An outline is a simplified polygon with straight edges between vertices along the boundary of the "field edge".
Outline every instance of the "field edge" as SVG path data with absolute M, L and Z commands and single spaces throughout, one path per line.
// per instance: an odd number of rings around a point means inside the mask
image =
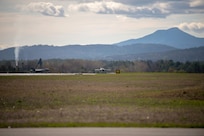
M 144 128 L 204 128 L 204 124 L 177 124 L 171 123 L 173 124 L 161 123 L 152 123 L 148 124 L 134 123 L 120 123 L 115 122 L 111 123 L 103 122 L 99 122 L 93 123 L 95 122 L 89 123 L 81 123 L 77 122 L 63 123 L 50 123 L 42 122 L 40 123 L 2 123 L 0 124 L 0 128 L 36 128 L 45 127 L 43 128 L 50 127 L 54 128 L 57 127 L 125 127 L 123 128 L 127 127 Z

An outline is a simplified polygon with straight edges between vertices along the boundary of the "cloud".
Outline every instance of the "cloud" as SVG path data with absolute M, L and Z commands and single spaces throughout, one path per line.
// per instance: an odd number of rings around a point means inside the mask
M 198 33 L 204 33 L 204 23 L 197 22 L 193 22 L 191 23 L 181 23 L 178 27 L 183 30 L 192 31 Z
M 204 1 L 202 0 L 195 0 L 190 2 L 190 7 L 198 7 L 203 8 L 204 6 Z
M 93 2 L 83 3 L 73 4 L 69 5 L 68 8 L 69 11 L 76 11 L 87 12 L 91 12 L 101 14 L 115 14 L 124 15 L 135 18 L 149 17 L 164 18 L 169 13 L 164 9 L 162 9 L 161 5 L 155 5 L 151 7 L 139 6 L 135 6 L 127 5 L 122 3 L 110 1 L 97 1 Z
M 21 9 L 24 11 L 28 11 L 32 12 L 41 13 L 43 15 L 49 16 L 60 17 L 65 17 L 65 15 L 63 7 L 59 5 L 54 5 L 53 3 L 47 2 L 31 2 L 33 3 L 29 3 L 28 5 L 21 6 Z
M 167 0 L 169 1 L 163 0 L 121 0 L 107 1 L 109 0 L 97 1 L 86 0 L 84 1 L 78 1 L 79 3 L 72 4 L 68 6 L 68 10 L 71 11 L 91 12 L 99 14 L 114 14 L 121 15 L 129 17 L 138 18 L 165 18 L 170 15 L 175 14 L 191 14 L 204 13 L 204 4 L 203 0 L 178 0 L 180 1 L 174 0 Z

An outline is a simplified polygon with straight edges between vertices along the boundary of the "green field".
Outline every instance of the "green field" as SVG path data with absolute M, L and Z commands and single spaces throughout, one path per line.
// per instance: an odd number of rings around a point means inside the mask
M 0 127 L 77 127 L 151 127 L 204 127 L 204 74 L 170 73 L 123 73 L 121 74 L 104 74 L 90 75 L 50 76 L 0 76 Z

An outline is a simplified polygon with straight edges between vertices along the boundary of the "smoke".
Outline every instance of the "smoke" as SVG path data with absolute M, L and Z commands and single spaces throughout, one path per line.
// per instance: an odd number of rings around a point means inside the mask
M 22 37 L 23 29 L 23 19 L 21 17 L 17 17 L 16 19 L 15 17 L 15 24 L 14 24 L 16 28 L 16 32 L 15 36 L 13 40 L 14 44 L 14 46 L 15 50 L 14 48 L 15 62 L 17 68 L 18 65 L 19 58 L 20 48 L 21 48 L 19 44 L 20 42 L 18 41 L 22 41 L 23 35 Z
M 18 66 L 19 56 L 20 51 L 20 47 L 15 47 L 14 52 L 15 58 L 15 62 L 16 66 Z

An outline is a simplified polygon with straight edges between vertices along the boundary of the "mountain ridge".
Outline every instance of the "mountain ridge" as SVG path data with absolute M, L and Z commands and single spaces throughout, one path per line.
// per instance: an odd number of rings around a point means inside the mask
M 189 34 L 184 32 L 177 28 L 173 28 L 165 30 L 158 30 L 153 33 L 138 39 L 127 40 L 119 43 L 110 45 L 111 44 L 101 44 L 79 45 L 52 46 L 46 45 L 39 45 L 16 47 L 8 48 L 0 51 L 0 60 L 13 60 L 16 58 L 15 53 L 15 48 L 19 48 L 18 59 L 23 60 L 30 60 L 42 58 L 43 59 L 77 59 L 100 60 L 119 60 L 120 58 L 124 60 L 131 60 L 139 58 L 148 59 L 148 60 L 155 59 L 155 60 L 160 59 L 172 58 L 175 60 L 179 60 L 175 57 L 172 57 L 172 54 L 175 56 L 179 56 L 180 60 L 194 60 L 193 57 L 200 61 L 204 61 L 204 59 L 201 55 L 202 52 L 204 55 L 204 51 L 204 38 L 198 38 Z M 200 46 L 199 50 L 196 49 Z M 178 54 L 183 54 L 183 58 L 181 55 Z M 168 44 L 174 44 L 173 46 Z M 171 56 L 171 57 L 164 57 L 166 56 Z M 198 51 L 201 50 L 201 53 Z
M 131 39 L 117 43 L 114 45 L 123 46 L 124 46 L 132 44 L 143 43 L 147 44 L 151 43 L 158 44 L 163 44 L 177 48 L 181 49 L 185 49 L 190 48 L 204 46 L 204 38 L 199 38 L 191 35 L 187 33 L 182 31 L 178 28 L 176 27 L 171 28 L 166 30 L 158 30 L 152 33 L 140 38 L 136 39 Z
M 129 54 L 117 56 L 108 56 L 107 59 L 110 60 L 126 60 L 130 61 L 139 60 L 149 60 L 153 61 L 164 60 L 170 60 L 182 62 L 191 61 L 204 61 L 204 46 L 200 46 L 202 47 L 198 47 L 186 49 L 177 49 L 168 51 L 160 52 L 145 53 L 137 54 Z
M 31 46 L 27 46 L 19 47 L 19 59 L 27 60 L 38 59 L 38 58 L 49 59 L 57 58 L 62 59 L 91 59 L 95 60 L 100 59 L 106 59 L 107 56 L 123 55 L 128 54 L 148 53 L 151 52 L 160 52 L 165 51 L 174 50 L 175 48 L 169 46 L 156 44 L 143 44 L 129 45 L 125 47 L 121 47 L 113 45 L 102 45 L 96 44 L 98 45 L 76 45 L 58 46 L 38 45 Z M 0 60 L 10 60 L 15 59 L 15 55 L 14 52 L 15 48 L 13 47 L 14 48 L 9 48 L 2 51 L 0 51 Z

